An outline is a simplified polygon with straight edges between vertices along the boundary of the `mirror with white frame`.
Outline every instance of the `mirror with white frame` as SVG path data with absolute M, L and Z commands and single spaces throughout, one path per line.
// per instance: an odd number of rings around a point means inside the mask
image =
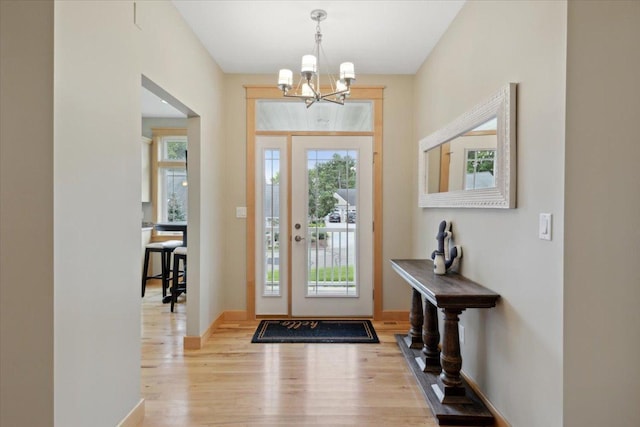
M 420 141 L 419 156 L 419 207 L 515 208 L 516 172 L 516 83 L 511 83 L 506 85 L 493 95 L 443 128 L 426 137 Z

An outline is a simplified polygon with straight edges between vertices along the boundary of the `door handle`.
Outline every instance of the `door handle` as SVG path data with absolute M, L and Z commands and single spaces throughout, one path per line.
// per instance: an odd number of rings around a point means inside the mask
M 305 239 L 299 235 L 296 235 L 294 239 L 296 242 L 300 242 L 301 241 Z

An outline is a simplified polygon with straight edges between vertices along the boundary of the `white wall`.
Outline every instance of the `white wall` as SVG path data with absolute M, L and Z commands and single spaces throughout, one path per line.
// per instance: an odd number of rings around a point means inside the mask
M 631 427 L 640 426 L 640 370 L 638 363 L 640 352 L 640 271 L 637 266 L 640 249 L 640 170 L 638 163 L 640 152 L 638 125 L 640 114 L 640 1 L 584 2 L 572 1 L 568 9 L 568 31 L 565 224 L 564 289 L 565 294 L 564 307 L 564 420 L 567 427 L 590 426 L 610 426 Z
M 385 311 L 408 310 L 410 302 L 409 286 L 389 267 L 388 258 L 407 258 L 411 252 L 411 222 L 404 219 L 411 209 L 413 198 L 410 185 L 405 184 L 412 180 L 411 165 L 414 159 L 411 98 L 412 94 L 413 76 L 376 76 L 358 76 L 357 85 L 384 85 L 383 113 L 384 117 L 383 144 L 383 219 L 384 223 L 383 240 L 383 307 Z M 246 93 L 243 85 L 273 85 L 277 75 L 246 75 L 232 74 L 226 76 L 226 114 L 227 130 L 224 156 L 226 160 L 226 192 L 224 210 L 227 231 L 224 245 L 228 255 L 225 273 L 227 284 L 225 288 L 225 310 L 246 310 L 246 220 L 235 218 L 235 206 L 246 206 Z
M 2 59 L 1 232 L 2 296 L 1 371 L 2 377 L 0 423 L 9 426 L 115 426 L 140 401 L 140 148 L 140 89 L 142 72 L 201 116 L 188 120 L 190 144 L 190 214 L 190 287 L 188 334 L 200 335 L 222 311 L 221 253 L 212 236 L 223 234 L 218 209 L 222 186 L 222 73 L 190 31 L 170 2 L 138 2 L 138 25 L 134 24 L 133 1 L 103 2 L 2 2 Z
M 53 422 L 53 288 L 53 101 L 53 2 L 17 2 L 1 1 L 0 7 L 0 144 L 0 426 L 51 426 Z
M 223 277 L 225 250 L 220 242 L 225 230 L 222 215 L 224 211 L 223 192 L 226 184 L 225 174 L 223 114 L 224 110 L 223 96 L 224 84 L 222 70 L 217 66 L 170 2 L 137 2 L 138 24 L 141 29 L 141 72 L 196 113 L 198 117 L 188 119 L 189 161 L 189 288 L 187 335 L 194 336 L 202 335 L 224 308 L 223 289 L 227 282 Z
M 563 300 L 563 242 L 565 73 L 566 49 L 566 2 L 505 1 L 468 1 L 416 76 L 415 97 L 415 134 L 414 151 L 418 150 L 418 140 L 445 125 L 510 81 L 517 83 L 517 210 L 472 209 L 415 209 L 414 257 L 427 257 L 434 248 L 438 223 L 443 219 L 452 220 L 455 243 L 463 246 L 462 273 L 502 295 L 497 307 L 485 310 L 466 310 L 460 317 L 465 329 L 465 342 L 462 346 L 463 371 L 475 381 L 490 400 L 512 425 L 522 427 L 562 426 Z M 552 242 L 539 240 L 537 234 L 539 212 L 551 212 L 555 218 Z M 413 206 L 417 206 L 417 179 L 414 177 L 416 200 Z M 417 160 L 412 167 L 417 178 Z
M 123 419 L 140 399 L 140 295 L 139 291 L 140 259 L 140 148 L 140 83 L 136 33 L 132 20 L 132 2 L 91 2 L 59 1 L 55 3 L 54 56 L 55 69 L 54 136 L 54 302 L 55 426 L 113 426 Z

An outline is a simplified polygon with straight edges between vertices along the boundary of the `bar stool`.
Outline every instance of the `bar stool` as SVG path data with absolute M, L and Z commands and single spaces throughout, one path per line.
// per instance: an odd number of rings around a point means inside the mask
M 177 301 L 177 297 L 182 293 L 186 293 L 187 279 L 187 247 L 182 246 L 177 248 L 173 252 L 173 272 L 171 292 L 171 312 L 174 312 L 174 306 Z M 184 264 L 182 270 L 183 274 L 183 281 L 179 283 L 180 271 L 180 261 Z
M 162 279 L 162 285 L 163 297 L 166 296 L 166 293 L 169 286 L 171 254 L 175 248 L 180 247 L 183 242 L 179 240 L 170 240 L 163 242 L 156 242 L 150 243 L 145 246 L 145 254 L 143 266 L 142 283 L 141 293 L 143 298 L 145 294 L 147 280 L 152 279 Z M 160 253 L 161 265 L 161 274 L 149 276 L 148 272 L 150 256 L 151 253 Z

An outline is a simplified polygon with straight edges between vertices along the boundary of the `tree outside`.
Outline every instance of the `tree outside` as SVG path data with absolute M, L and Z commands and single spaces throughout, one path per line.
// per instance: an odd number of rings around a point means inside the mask
M 333 194 L 339 189 L 355 188 L 356 184 L 356 176 L 355 159 L 348 155 L 343 156 L 335 152 L 330 160 L 316 163 L 314 167 L 308 171 L 309 187 L 309 217 L 313 221 L 323 218 L 335 209 L 336 202 Z
M 166 142 L 166 148 L 167 152 L 166 159 L 169 160 L 186 160 L 187 141 L 179 141 L 181 140 L 175 141 L 171 140 Z
M 170 196 L 169 196 L 167 208 L 168 212 L 168 222 L 176 222 L 185 221 L 186 219 L 185 213 L 182 204 L 177 195 L 176 192 L 171 192 Z
M 484 172 L 488 172 L 492 175 L 494 174 L 495 150 L 469 150 L 467 154 L 467 172 L 468 174 Z

